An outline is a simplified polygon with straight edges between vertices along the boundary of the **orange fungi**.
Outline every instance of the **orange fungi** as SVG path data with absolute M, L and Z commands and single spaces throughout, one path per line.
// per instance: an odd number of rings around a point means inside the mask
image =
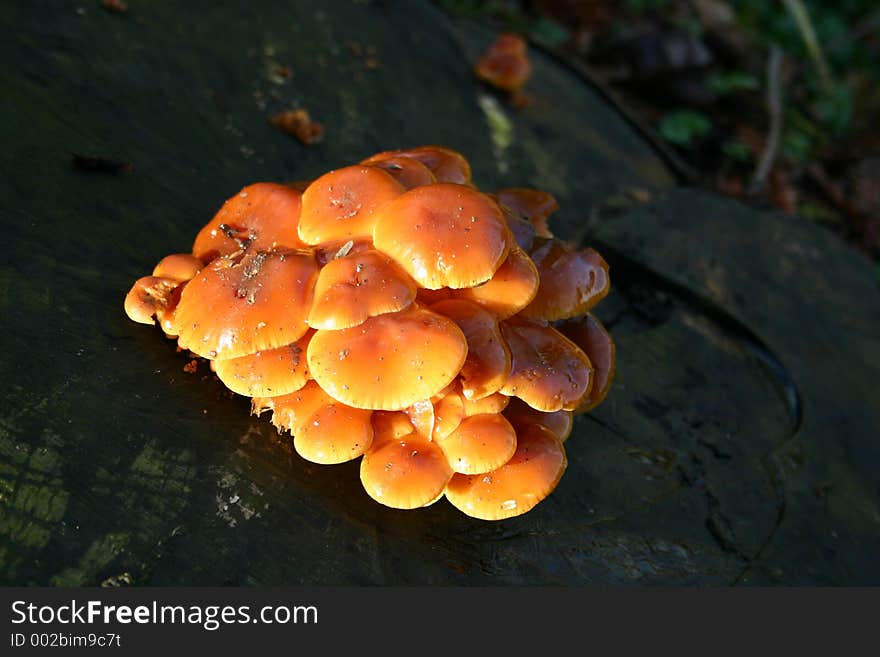
M 421 286 L 429 289 L 470 287 L 485 282 L 492 277 L 508 254 L 512 239 L 501 211 L 492 199 L 469 187 L 445 182 L 409 190 L 379 210 L 373 234 L 374 245 L 395 259 Z
M 471 181 L 471 168 L 466 159 L 459 153 L 453 150 L 439 146 L 424 146 L 411 149 L 381 152 L 364 160 L 362 164 L 373 164 L 385 161 L 392 157 L 402 157 L 415 160 L 423 164 L 434 176 L 437 182 L 442 182 L 469 185 Z
M 306 350 L 312 334 L 308 333 L 295 342 L 278 348 L 260 351 L 250 355 L 215 361 L 214 370 L 220 380 L 231 390 L 239 394 L 254 397 L 267 397 L 285 395 L 303 387 L 310 378 L 306 360 Z
M 526 424 L 519 428 L 516 433 L 517 445 L 513 456 L 502 466 L 486 474 L 455 474 L 446 488 L 446 497 L 453 505 L 468 515 L 481 519 L 496 520 L 512 517 L 527 512 L 546 497 L 555 487 L 561 478 L 567 465 L 567 458 L 562 444 L 551 431 L 537 424 Z
M 217 258 L 188 283 L 182 293 L 175 314 L 175 323 L 181 346 L 201 356 L 212 359 L 233 358 L 288 345 L 302 337 L 308 329 L 306 322 L 317 270 L 313 254 L 305 251 L 284 250 L 267 252 L 250 252 L 243 256 Z
M 606 397 L 614 374 L 615 354 L 612 338 L 593 315 L 582 316 L 609 291 L 608 266 L 594 250 L 572 248 L 552 236 L 546 220 L 558 208 L 554 197 L 537 189 L 509 188 L 487 195 L 472 185 L 470 165 L 461 154 L 438 145 L 377 153 L 359 164 L 333 170 L 309 182 L 252 184 L 227 201 L 195 238 L 191 254 L 172 254 L 160 260 L 150 275 L 137 279 L 125 299 L 125 312 L 137 323 L 156 324 L 181 347 L 210 360 L 211 368 L 228 389 L 251 398 L 253 414 L 271 411 L 271 423 L 281 432 L 291 432 L 296 453 L 314 463 L 333 464 L 360 459 L 360 479 L 369 497 L 391 508 L 410 509 L 430 505 L 442 497 L 471 517 L 496 520 L 524 514 L 552 492 L 567 465 L 563 442 L 572 431 L 573 413 L 592 409 Z
M 299 236 L 307 244 L 314 245 L 333 240 L 345 240 L 372 237 L 376 211 L 403 192 L 405 188 L 388 173 L 380 168 L 363 166 L 349 166 L 325 174 L 310 184 L 302 194 L 302 207 L 298 227 Z
M 310 461 L 323 464 L 336 464 L 352 460 L 362 455 L 372 444 L 374 433 L 370 411 L 347 406 L 330 397 L 314 381 L 310 381 L 301 390 L 285 395 L 266 398 L 255 397 L 252 402 L 253 413 L 259 414 L 265 410 L 272 410 L 272 422 L 280 430 L 287 430 L 294 434 L 294 447 L 301 456 Z
M 368 450 L 361 461 L 360 476 L 365 490 L 375 500 L 392 508 L 411 509 L 426 506 L 434 502 L 442 496 L 453 473 L 445 456 L 437 444 L 414 432 L 395 439 L 382 441 L 372 449 Z
M 336 330 L 357 326 L 370 317 L 404 309 L 414 301 L 416 294 L 416 285 L 402 269 L 380 251 L 368 250 L 332 259 L 321 269 L 315 286 L 314 299 L 308 319 L 309 326 L 317 329 Z
M 504 411 L 504 415 L 508 418 L 515 427 L 519 426 L 524 423 L 536 423 L 550 430 L 563 442 L 567 439 L 573 428 L 573 412 L 564 410 L 549 412 L 538 411 L 517 398 L 513 398 Z
M 587 314 L 584 318 L 564 321 L 558 326 L 559 330 L 581 348 L 588 356 L 595 369 L 594 382 L 589 395 L 575 411 L 582 413 L 591 410 L 600 404 L 608 394 L 614 377 L 616 362 L 616 350 L 615 345 L 609 333 L 597 318 L 591 314 Z
M 517 443 L 515 431 L 509 422 L 501 414 L 479 414 L 464 418 L 455 430 L 438 442 L 453 470 L 458 473 L 467 474 L 480 474 L 494 470 L 507 463 L 514 453 Z
M 531 259 L 518 245 L 513 245 L 507 258 L 490 279 L 483 284 L 455 291 L 455 296 L 471 300 L 481 305 L 502 319 L 515 315 L 529 305 L 538 293 L 539 285 L 538 271 Z
M 474 69 L 477 76 L 481 79 L 498 88 L 512 93 L 518 92 L 531 75 L 532 67 L 527 55 L 527 43 L 520 35 L 513 33 L 504 33 L 499 35 L 477 62 Z
M 513 217 L 520 220 L 528 222 L 535 230 L 536 235 L 543 238 L 552 238 L 553 235 L 548 226 L 547 221 L 549 215 L 558 210 L 559 206 L 555 198 L 550 194 L 541 190 L 526 188 L 509 188 L 495 192 L 499 205 Z
M 467 357 L 459 372 L 462 394 L 466 399 L 480 399 L 498 391 L 507 380 L 511 369 L 511 356 L 501 334 L 497 318 L 489 312 L 472 302 L 462 299 L 448 299 L 434 304 L 429 308 L 455 322 L 464 334 L 467 344 Z
M 588 357 L 573 343 L 552 327 L 531 321 L 512 318 L 501 323 L 502 333 L 508 344 L 512 355 L 512 371 L 501 392 L 510 396 L 516 396 L 537 410 L 548 412 L 563 410 L 572 410 L 578 406 L 590 391 L 593 369 Z
M 594 249 L 575 251 L 558 240 L 549 240 L 532 252 L 531 256 L 539 272 L 540 284 L 536 296 L 522 312 L 525 317 L 547 320 L 555 320 L 569 318 L 585 313 L 606 296 L 610 288 L 609 284 L 608 265 Z
M 302 248 L 306 246 L 300 239 L 297 232 L 297 223 L 300 215 L 301 193 L 285 185 L 270 183 L 258 183 L 243 188 L 239 193 L 227 200 L 211 221 L 199 231 L 192 248 L 192 255 L 206 263 L 220 256 L 233 254 L 246 248 L 257 251 L 275 248 Z
M 428 309 L 413 307 L 402 311 L 375 316 L 355 327 L 332 331 L 317 330 L 308 347 L 308 362 L 313 377 L 331 396 L 354 407 L 381 410 L 399 410 L 431 397 L 448 385 L 457 375 L 465 360 L 467 349 L 465 337 L 454 322 Z

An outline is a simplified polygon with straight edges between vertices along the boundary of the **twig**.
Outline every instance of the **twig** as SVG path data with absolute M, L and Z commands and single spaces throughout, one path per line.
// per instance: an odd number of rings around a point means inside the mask
M 761 190 L 772 168 L 778 152 L 783 120 L 781 83 L 783 56 L 782 50 L 777 46 L 773 46 L 770 52 L 767 65 L 766 98 L 769 117 L 769 129 L 767 139 L 749 188 L 749 194 L 755 194 Z
M 828 64 L 820 45 L 808 12 L 801 0 L 783 0 L 783 3 L 797 25 L 811 58 L 817 68 L 820 80 L 826 90 L 832 86 L 832 78 Z

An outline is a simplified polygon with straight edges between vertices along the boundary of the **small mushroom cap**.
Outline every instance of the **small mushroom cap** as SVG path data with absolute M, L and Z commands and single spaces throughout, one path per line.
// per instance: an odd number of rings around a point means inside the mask
M 513 517 L 527 512 L 549 495 L 559 482 L 567 465 L 567 459 L 562 443 L 548 429 L 536 424 L 529 424 L 518 429 L 516 452 L 504 465 L 489 473 L 472 475 L 456 474 L 447 485 L 446 498 L 457 508 L 469 516 L 487 520 L 498 520 Z
M 133 321 L 144 324 L 154 324 L 157 313 L 166 309 L 173 298 L 173 292 L 180 284 L 176 279 L 154 276 L 141 277 L 136 281 L 126 296 L 124 303 L 124 308 L 127 316 Z
M 500 205 L 514 217 L 526 221 L 533 226 L 537 235 L 544 238 L 554 237 L 547 224 L 548 217 L 559 208 L 557 200 L 550 194 L 544 191 L 530 188 L 508 188 L 497 191 L 496 196 Z
M 356 165 L 338 169 L 325 174 L 314 181 L 302 194 L 302 209 L 298 226 L 298 233 L 303 242 L 312 245 L 334 240 L 362 239 L 371 237 L 378 209 L 401 194 L 405 188 L 386 171 L 376 167 Z
M 404 310 L 372 317 L 356 327 L 333 331 L 318 330 L 308 347 L 308 362 L 313 377 L 333 397 L 354 407 L 381 410 L 401 410 L 416 402 L 430 398 L 449 384 L 458 373 L 466 358 L 467 346 L 465 337 L 454 322 L 427 309 L 412 306 Z
M 434 400 L 433 404 L 434 408 L 434 416 L 433 439 L 438 440 L 444 438 L 450 434 L 459 426 L 461 422 L 466 416 L 463 397 L 458 389 L 454 387 Z
M 155 267 L 152 276 L 171 279 L 182 283 L 190 280 L 202 269 L 203 265 L 202 261 L 198 258 L 189 254 L 171 254 L 162 259 Z
M 371 423 L 371 410 L 356 409 L 331 399 L 329 403 L 321 406 L 313 412 L 305 423 L 301 425 L 294 434 L 294 446 L 299 455 L 312 462 L 322 464 L 337 464 L 350 461 L 364 454 L 371 446 L 373 439 L 373 429 Z
M 574 410 L 589 393 L 592 382 L 593 368 L 588 358 L 581 349 L 551 326 L 517 318 L 511 318 L 501 322 L 501 330 L 512 354 L 512 370 L 508 380 L 501 389 L 502 394 L 518 397 L 537 410 L 548 412 L 563 410 Z
M 290 344 L 300 339 L 309 328 L 306 321 L 311 302 L 317 267 L 312 252 L 284 250 L 268 252 L 249 251 L 243 256 L 218 258 L 205 268 L 185 286 L 175 313 L 175 323 L 180 345 L 203 357 L 214 359 L 234 358 Z
M 455 296 L 473 301 L 494 313 L 501 319 L 514 315 L 528 306 L 538 293 L 539 281 L 538 270 L 528 255 L 515 244 L 511 249 L 507 258 L 491 278 L 483 284 L 455 291 Z
M 272 423 L 280 431 L 288 431 L 295 434 L 299 429 L 319 408 L 335 401 L 325 393 L 315 381 L 310 380 L 300 389 L 288 394 L 269 397 L 253 397 L 252 402 L 252 413 L 258 415 L 267 410 L 272 410 Z
M 287 186 L 273 183 L 258 183 L 243 188 L 239 193 L 227 200 L 211 221 L 201 229 L 194 242 L 192 252 L 195 257 L 207 263 L 220 256 L 230 255 L 244 248 L 248 248 L 256 251 L 276 248 L 299 249 L 307 246 L 298 238 L 297 227 L 301 204 L 301 193 Z
M 516 398 L 512 398 L 510 403 L 503 413 L 516 429 L 526 423 L 537 423 L 553 432 L 560 441 L 565 442 L 573 430 L 573 412 L 564 410 L 552 412 L 544 412 L 536 410 Z
M 453 184 L 439 183 L 409 190 L 379 210 L 373 235 L 374 246 L 389 255 L 409 273 L 421 286 L 429 289 L 470 287 L 485 282 L 491 278 L 506 258 L 513 240 L 500 209 L 489 197 L 469 187 Z
M 577 413 L 587 412 L 600 404 L 608 394 L 614 377 L 616 366 L 616 348 L 612 337 L 598 319 L 593 314 L 588 314 L 583 318 L 570 320 L 560 323 L 558 330 L 580 347 L 588 356 L 595 369 L 594 382 L 591 391 L 582 404 L 576 409 Z
M 540 277 L 540 284 L 537 294 L 530 304 L 522 311 L 522 316 L 551 321 L 568 318 L 583 314 L 606 296 L 610 288 L 608 264 L 594 249 L 573 250 L 558 240 L 550 240 L 533 252 L 532 257 Z
M 360 476 L 364 489 L 376 501 L 392 508 L 411 509 L 425 506 L 433 502 L 441 496 L 453 473 L 440 447 L 417 433 L 411 433 L 398 439 L 384 441 L 368 450 L 361 461 Z
M 467 341 L 468 351 L 466 360 L 460 371 L 461 392 L 466 399 L 480 399 L 498 391 L 506 381 L 511 371 L 511 358 L 509 350 L 501 334 L 498 322 L 494 315 L 473 302 L 463 299 L 448 299 L 434 304 L 430 308 L 434 311 L 454 321 L 462 331 Z
M 476 474 L 487 473 L 500 467 L 512 457 L 517 446 L 516 433 L 510 423 L 501 414 L 479 414 L 464 418 L 454 431 L 438 442 L 453 470 L 458 473 L 467 474 Z
M 343 463 L 354 459 L 363 454 L 372 444 L 373 430 L 370 411 L 352 408 L 338 402 L 325 393 L 314 381 L 309 381 L 302 389 L 286 395 L 266 398 L 255 397 L 252 402 L 253 411 L 257 414 L 270 408 L 273 412 L 272 422 L 280 431 L 289 430 L 294 436 L 294 448 L 304 458 L 315 463 L 326 464 Z
M 532 70 L 531 64 L 527 56 L 525 40 L 519 34 L 505 33 L 497 37 L 477 63 L 474 70 L 479 78 L 500 89 L 512 92 L 518 91 L 530 77 Z
M 399 439 L 415 431 L 407 413 L 400 411 L 373 411 L 371 420 L 374 431 L 374 436 L 373 447 L 377 446 L 381 442 Z
M 309 379 L 306 352 L 312 333 L 310 332 L 295 342 L 278 348 L 262 351 L 236 358 L 214 361 L 214 370 L 220 380 L 230 389 L 239 394 L 252 397 L 266 397 L 286 395 L 302 388 Z
M 410 149 L 387 151 L 378 153 L 363 161 L 362 164 L 371 164 L 375 162 L 385 160 L 390 157 L 404 157 L 416 160 L 426 166 L 435 177 L 437 182 L 469 185 L 471 181 L 471 168 L 466 159 L 458 152 L 444 147 L 433 145 L 428 145 Z
M 372 316 L 399 311 L 411 305 L 416 296 L 416 285 L 406 273 L 388 257 L 376 250 L 368 250 L 331 260 L 320 271 L 316 284 L 313 304 L 308 319 L 309 325 L 316 329 L 336 330 L 357 326 Z
M 497 391 L 491 395 L 478 399 L 468 399 L 463 395 L 461 396 L 462 406 L 465 417 L 485 413 L 501 413 L 507 407 L 511 400 L 511 398 Z
M 370 158 L 368 166 L 374 166 L 385 170 L 407 189 L 436 183 L 437 179 L 428 167 L 417 159 L 400 155 L 389 155 L 379 158 Z

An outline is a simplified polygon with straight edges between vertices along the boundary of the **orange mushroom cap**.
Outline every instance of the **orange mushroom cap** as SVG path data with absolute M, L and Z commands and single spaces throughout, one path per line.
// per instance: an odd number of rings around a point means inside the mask
M 393 157 L 403 157 L 417 160 L 426 166 L 440 183 L 453 183 L 467 185 L 471 185 L 471 169 L 467 160 L 458 152 L 448 148 L 432 145 L 409 149 L 388 151 L 378 153 L 364 160 L 361 164 L 371 164 Z
M 517 442 L 515 430 L 501 414 L 479 414 L 464 418 L 456 429 L 438 442 L 453 470 L 458 473 L 467 474 L 479 474 L 489 472 L 500 467 L 512 457 L 516 449 Z
M 615 344 L 609 333 L 597 318 L 591 314 L 587 314 L 584 318 L 571 320 L 559 324 L 558 330 L 580 347 L 588 356 L 595 369 L 594 382 L 591 391 L 582 404 L 576 409 L 576 413 L 583 413 L 593 409 L 603 401 L 609 392 L 614 377 L 616 366 L 616 349 Z
M 479 60 L 474 69 L 477 76 L 492 85 L 505 91 L 516 92 L 522 87 L 531 75 L 532 67 L 527 55 L 526 41 L 520 35 L 512 33 L 505 33 L 498 36 Z
M 593 368 L 587 356 L 572 342 L 552 327 L 531 321 L 517 318 L 511 318 L 501 322 L 501 330 L 512 354 L 512 372 L 500 392 L 512 396 L 517 396 L 535 409 L 542 411 L 574 410 L 589 393 L 592 382 Z
M 551 431 L 537 424 L 527 424 L 517 429 L 517 445 L 513 456 L 502 466 L 486 474 L 455 474 L 447 486 L 446 497 L 457 508 L 470 516 L 487 520 L 498 520 L 513 517 L 527 512 L 549 495 L 559 482 L 567 466 L 567 458 L 562 444 Z
M 386 313 L 399 311 L 411 305 L 416 296 L 416 285 L 405 272 L 388 257 L 376 250 L 369 250 L 331 260 L 320 271 L 315 287 L 314 300 L 308 319 L 309 325 L 316 329 L 336 330 L 357 326 L 370 317 Z
M 451 388 L 433 400 L 434 416 L 433 438 L 438 440 L 444 438 L 454 431 L 466 416 L 463 397 L 457 387 L 451 385 Z
M 392 508 L 409 509 L 427 506 L 441 497 L 453 473 L 451 468 L 439 446 L 417 433 L 411 433 L 398 439 L 383 441 L 366 452 L 361 462 L 360 477 L 365 490 L 376 501 Z
M 401 155 L 388 154 L 387 156 L 378 158 L 370 158 L 369 165 L 380 168 L 386 171 L 407 189 L 436 183 L 437 179 L 430 169 L 419 160 Z
M 499 319 L 505 319 L 521 311 L 529 305 L 538 293 L 539 285 L 538 271 L 531 258 L 515 243 L 510 250 L 508 257 L 489 280 L 477 286 L 456 290 L 454 296 L 476 302 L 497 315 Z
M 501 413 L 508 405 L 512 398 L 498 392 L 479 399 L 468 399 L 462 395 L 461 397 L 463 413 L 465 417 L 485 413 Z
M 548 217 L 559 208 L 557 200 L 550 194 L 544 191 L 530 188 L 508 188 L 496 191 L 496 196 L 500 205 L 514 217 L 526 221 L 533 226 L 537 235 L 544 238 L 552 238 L 553 235 L 547 224 Z
M 254 397 L 269 397 L 289 394 L 303 387 L 309 379 L 306 352 L 312 333 L 310 332 L 297 341 L 279 348 L 261 351 L 241 357 L 215 361 L 214 370 L 220 380 L 230 389 L 239 394 Z
M 167 309 L 174 298 L 173 292 L 180 286 L 180 282 L 174 279 L 155 276 L 145 276 L 136 281 L 126 296 L 124 303 L 124 308 L 127 316 L 133 321 L 144 324 L 154 324 L 157 313 Z
M 382 410 L 399 410 L 432 396 L 444 388 L 455 378 L 466 358 L 467 346 L 465 337 L 454 322 L 427 309 L 412 306 L 402 311 L 375 316 L 355 327 L 333 331 L 318 330 L 308 348 L 308 362 L 313 377 L 333 397 L 354 407 Z
M 205 268 L 185 286 L 175 313 L 175 323 L 180 345 L 203 357 L 222 359 L 238 357 L 291 344 L 303 336 L 309 328 L 306 322 L 317 271 L 313 253 L 304 251 L 280 250 L 269 252 L 248 251 L 244 256 L 218 258 Z
M 152 276 L 171 279 L 182 283 L 191 280 L 203 267 L 202 261 L 198 258 L 189 254 L 172 254 L 163 258 L 155 267 Z
M 371 421 L 374 431 L 373 447 L 377 447 L 381 443 L 386 441 L 399 439 L 415 431 L 415 429 L 406 413 L 401 411 L 373 411 Z
M 498 391 L 506 381 L 511 371 L 511 356 L 500 330 L 497 319 L 494 315 L 473 302 L 463 299 L 448 299 L 434 304 L 429 308 L 455 322 L 463 333 L 467 341 L 468 351 L 466 360 L 460 371 L 461 392 L 466 399 L 480 399 Z
M 355 165 L 338 169 L 325 174 L 314 181 L 302 194 L 302 209 L 298 226 L 299 237 L 307 244 L 313 245 L 329 241 L 368 238 L 372 235 L 378 209 L 401 194 L 405 188 L 386 171 L 376 167 Z
M 565 442 L 573 430 L 573 415 L 572 411 L 561 410 L 553 412 L 538 411 L 519 399 L 513 398 L 503 413 L 516 428 L 525 423 L 537 423 L 553 432 L 560 441 Z
M 430 289 L 471 287 L 489 280 L 506 258 L 513 240 L 500 209 L 488 196 L 462 185 L 439 183 L 409 190 L 379 210 L 373 234 L 374 245 L 389 255 L 399 264 L 422 286 Z
M 256 251 L 276 248 L 299 249 L 307 245 L 298 237 L 297 226 L 300 213 L 301 193 L 285 185 L 272 183 L 257 183 L 244 188 L 236 195 L 228 199 L 210 222 L 200 230 L 194 242 L 192 252 L 195 257 L 207 263 L 220 256 L 231 255 L 244 248 Z
M 550 321 L 573 317 L 585 313 L 608 294 L 610 289 L 609 276 L 609 267 L 602 257 L 593 249 L 575 251 L 558 240 L 550 240 L 533 252 L 532 257 L 540 277 L 539 289 L 534 299 L 522 312 L 522 316 Z
M 353 408 L 340 403 L 328 395 L 313 381 L 309 381 L 302 389 L 286 395 L 266 398 L 255 397 L 252 402 L 253 411 L 257 414 L 270 408 L 273 412 L 272 422 L 280 430 L 289 430 L 294 436 L 294 448 L 304 459 L 321 464 L 334 464 L 350 461 L 362 455 L 372 444 L 374 431 L 371 421 L 371 411 Z

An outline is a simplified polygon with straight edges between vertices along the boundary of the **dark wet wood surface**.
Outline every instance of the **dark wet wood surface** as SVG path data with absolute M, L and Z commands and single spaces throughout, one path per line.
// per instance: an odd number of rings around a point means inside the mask
M 682 189 L 643 140 L 589 85 L 563 64 L 536 52 L 530 107 L 514 110 L 472 78 L 470 64 L 493 36 L 471 25 L 454 26 L 428 4 L 341 2 L 261 4 L 260 10 L 233 3 L 140 4 L 125 15 L 107 14 L 95 4 L 21 3 L 4 11 L 2 133 L 4 148 L 0 204 L 6 251 L 0 262 L 0 322 L 5 353 L 0 362 L 0 581 L 7 584 L 99 584 L 109 578 L 139 584 L 863 584 L 880 582 L 880 337 L 880 294 L 869 263 L 805 220 L 762 214 L 698 190 Z M 555 493 L 529 514 L 496 524 L 472 520 L 443 502 L 421 511 L 393 511 L 373 503 L 359 486 L 357 465 L 315 466 L 292 454 L 265 419 L 250 417 L 247 400 L 227 392 L 204 366 L 186 374 L 187 357 L 157 331 L 128 321 L 121 303 L 131 283 L 167 253 L 183 251 L 224 200 L 250 182 L 307 179 L 380 150 L 435 142 L 462 150 L 482 189 L 534 185 L 555 193 L 561 205 L 554 227 L 561 236 L 595 246 L 612 263 L 613 294 L 598 307 L 618 345 L 619 371 L 605 404 L 579 419 L 567 444 L 570 466 Z M 299 105 L 327 126 L 324 142 L 307 147 L 269 126 L 268 115 Z M 71 166 L 71 154 L 132 164 L 90 172 Z

